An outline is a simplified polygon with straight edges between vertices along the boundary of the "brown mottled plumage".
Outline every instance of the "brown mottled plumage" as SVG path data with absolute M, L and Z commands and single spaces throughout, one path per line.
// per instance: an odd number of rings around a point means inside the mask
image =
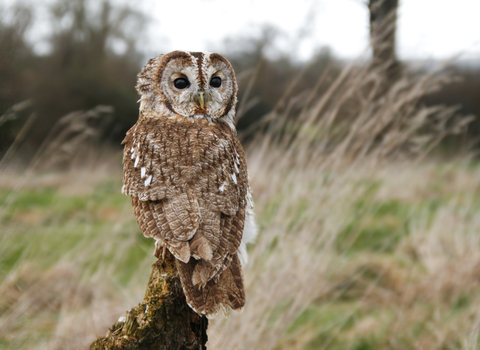
M 255 232 L 245 153 L 237 137 L 233 122 L 235 110 L 237 88 L 233 69 L 226 59 L 217 54 L 176 51 L 150 60 L 139 75 L 137 89 L 141 96 L 140 115 L 136 124 L 128 131 L 124 141 L 124 183 L 123 192 L 131 196 L 135 216 L 144 235 L 156 239 L 156 255 L 160 256 L 163 249 L 168 249 L 174 256 L 188 304 L 198 313 L 211 317 L 223 308 L 240 309 L 246 303 L 240 259 L 246 260 L 245 244 L 254 240 Z M 177 83 L 181 78 L 183 85 Z

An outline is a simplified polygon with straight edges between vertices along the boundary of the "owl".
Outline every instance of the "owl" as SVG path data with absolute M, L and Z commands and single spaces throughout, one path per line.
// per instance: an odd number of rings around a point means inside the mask
M 245 152 L 237 137 L 234 124 L 237 87 L 234 71 L 230 63 L 221 55 L 214 53 L 175 51 L 150 59 L 139 74 L 136 87 L 140 97 L 139 117 L 137 123 L 128 131 L 124 140 L 124 171 L 122 192 L 131 196 L 134 214 L 144 235 L 155 239 L 155 254 L 158 258 L 167 250 L 173 255 L 187 302 L 194 311 L 210 318 L 220 310 L 241 309 L 246 302 L 241 265 L 247 262 L 246 244 L 252 241 L 256 234 L 252 199 L 249 187 Z

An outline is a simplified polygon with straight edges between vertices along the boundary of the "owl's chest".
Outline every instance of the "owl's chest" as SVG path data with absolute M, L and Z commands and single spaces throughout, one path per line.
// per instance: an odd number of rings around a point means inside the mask
M 169 174 L 187 181 L 194 181 L 201 174 L 214 172 L 228 164 L 232 154 L 235 154 L 235 145 L 232 133 L 228 126 L 217 123 L 196 120 L 192 122 L 189 120 L 183 121 L 168 120 L 149 125 L 145 133 L 136 133 L 132 144 L 144 145 L 139 148 L 150 154 L 144 155 L 159 167 L 159 171 L 163 174 Z

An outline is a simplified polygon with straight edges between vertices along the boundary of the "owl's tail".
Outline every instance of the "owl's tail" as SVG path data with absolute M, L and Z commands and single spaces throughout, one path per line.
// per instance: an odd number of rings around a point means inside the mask
M 177 267 L 185 294 L 187 302 L 192 309 L 199 314 L 212 318 L 222 309 L 226 312 L 230 308 L 236 310 L 241 309 L 245 303 L 245 295 L 241 265 L 237 254 L 234 254 L 230 266 L 223 271 L 215 283 L 215 278 L 210 280 L 203 286 L 200 284 L 193 285 L 193 279 L 194 269 L 198 262 L 192 257 L 187 264 L 180 261 L 176 260 Z

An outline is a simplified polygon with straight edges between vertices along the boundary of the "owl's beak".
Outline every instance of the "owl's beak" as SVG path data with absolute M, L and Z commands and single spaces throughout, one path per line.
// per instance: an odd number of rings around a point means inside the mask
M 204 107 L 204 91 L 199 91 L 199 103 L 201 108 L 203 109 Z

